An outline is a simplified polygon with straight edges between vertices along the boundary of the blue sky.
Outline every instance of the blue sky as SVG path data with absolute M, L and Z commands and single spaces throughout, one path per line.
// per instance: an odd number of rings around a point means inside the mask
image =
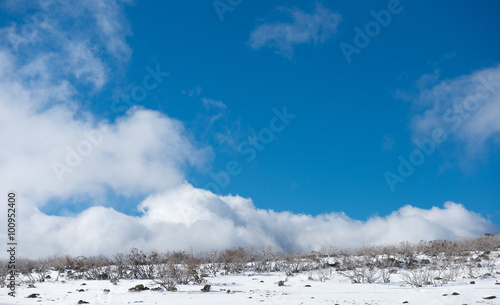
M 158 171 L 119 172 L 118 177 L 138 175 L 123 184 L 113 182 L 113 176 L 96 178 L 91 175 L 42 191 L 34 186 L 18 185 L 44 214 L 75 217 L 92 206 L 106 206 L 126 215 L 139 216 L 138 203 L 182 180 L 197 189 L 207 189 L 220 196 L 233 195 L 250 198 L 257 209 L 315 215 L 344 212 L 351 219 L 364 221 L 376 215 L 386 217 L 406 205 L 425 210 L 442 206 L 447 200 L 459 204 L 500 226 L 499 94 L 495 85 L 500 74 L 499 3 L 495 1 L 375 1 L 169 1 L 101 2 L 92 0 L 81 9 L 64 1 L 54 2 L 58 10 L 53 11 L 34 2 L 7 1 L 1 5 L 2 49 L 13 72 L 23 67 L 19 84 L 54 85 L 61 93 L 55 97 L 36 93 L 47 98 L 35 112 L 41 114 L 62 105 L 72 114 L 60 122 L 72 122 L 84 129 L 103 125 L 117 133 L 125 151 L 144 150 L 138 153 Z M 175 126 L 162 133 L 162 127 L 147 129 L 150 134 L 162 134 L 149 142 L 149 134 L 119 136 L 120 124 L 144 126 L 142 121 Z M 455 112 L 446 112 L 473 94 L 478 85 L 486 92 L 476 108 L 461 114 L 459 124 Z M 64 147 L 78 147 L 78 139 L 70 135 L 47 149 L 55 152 L 46 163 L 64 160 Z M 426 156 L 416 143 L 431 139 L 436 127 L 449 135 Z M 407 161 L 416 149 L 424 159 L 406 178 L 398 172 L 402 158 Z M 14 47 L 9 34 L 21 35 L 25 24 L 35 26 L 36 35 Z M 227 166 L 234 167 L 229 181 L 217 183 L 213 173 L 228 172 Z M 107 147 L 106 152 L 129 165 L 136 159 L 121 158 L 119 153 Z M 85 158 L 72 175 L 86 175 Z M 285 110 L 292 116 L 284 125 L 277 114 Z M 94 165 L 106 173 L 109 164 L 100 159 Z M 347 44 L 358 51 L 346 56 L 341 48 Z M 142 109 L 150 113 L 134 121 L 133 113 Z M 387 181 L 388 172 L 400 177 L 397 183 Z M 258 141 L 254 156 L 250 154 L 252 138 Z M 365 45 L 357 45 L 360 30 L 365 36 Z M 33 17 L 45 14 L 48 18 L 39 24 Z M 55 85 L 65 83 L 70 87 L 67 92 Z M 493 78 L 489 87 L 482 81 Z M 30 63 L 39 69 L 34 74 Z M 131 97 L 124 103 L 123 95 Z
M 224 20 L 220 21 L 211 3 L 176 2 L 160 5 L 149 0 L 129 8 L 127 12 L 134 35 L 128 40 L 134 51 L 127 77 L 132 82 L 141 80 L 145 66 L 158 62 L 163 70 L 171 73 L 163 85 L 142 104 L 146 107 L 160 110 L 182 121 L 198 135 L 198 140 L 214 148 L 214 160 L 206 170 L 221 171 L 231 159 L 242 163 L 242 174 L 232 177 L 228 186 L 221 190 L 221 194 L 238 194 L 252 198 L 258 207 L 314 214 L 335 211 L 344 211 L 354 218 L 363 219 L 376 213 L 384 215 L 407 203 L 425 208 L 451 200 L 492 217 L 496 223 L 500 223 L 498 204 L 500 193 L 499 180 L 500 166 L 497 146 L 489 147 L 486 155 L 467 161 L 467 167 L 460 166 L 460 147 L 448 143 L 425 161 L 407 181 L 396 185 L 396 192 L 391 192 L 383 175 L 386 170 L 396 171 L 399 154 L 407 157 L 413 148 L 410 120 L 414 114 L 411 103 L 395 98 L 396 91 L 413 91 L 417 80 L 423 75 L 439 72 L 439 80 L 447 80 L 500 63 L 500 43 L 497 39 L 499 26 L 496 14 L 500 8 L 497 2 L 448 1 L 437 6 L 427 1 L 401 1 L 402 9 L 359 55 L 353 53 L 351 64 L 346 63 L 339 46 L 340 42 L 353 43 L 355 26 L 362 27 L 373 18 L 369 11 L 387 9 L 387 1 L 367 1 L 356 4 L 346 1 L 307 3 L 301 1 L 243 2 L 231 11 L 223 12 Z M 260 23 L 292 22 L 290 15 L 279 11 L 279 7 L 295 8 L 311 14 L 319 3 L 332 12 L 342 15 L 342 19 L 332 36 L 323 42 L 297 44 L 292 58 L 277 54 L 273 48 L 252 49 L 248 45 L 250 34 Z M 231 140 L 237 143 L 268 125 L 274 107 L 285 107 L 298 117 L 249 163 L 231 147 L 217 140 L 216 135 L 229 129 Z M 207 115 L 200 99 L 204 97 L 223 102 L 227 107 L 224 117 L 210 126 L 209 132 L 199 121 L 200 116 Z M 205 172 L 194 171 L 188 179 L 196 186 L 203 187 L 212 180 Z M 201 93 L 190 98 L 181 92 L 201 88 Z M 390 149 L 383 149 L 386 142 L 390 143 Z M 100 103 L 95 107 L 102 111 Z

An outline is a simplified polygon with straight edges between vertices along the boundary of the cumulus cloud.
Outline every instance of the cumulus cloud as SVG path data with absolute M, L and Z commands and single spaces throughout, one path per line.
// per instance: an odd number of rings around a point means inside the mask
M 279 9 L 293 19 L 289 22 L 268 22 L 261 24 L 251 32 L 248 44 L 251 48 L 256 50 L 265 47 L 272 49 L 277 53 L 285 56 L 289 58 L 293 55 L 294 47 L 299 44 L 318 43 L 324 42 L 328 38 L 332 36 L 336 31 L 337 26 L 341 20 L 340 14 L 332 12 L 318 3 L 313 13 L 307 13 L 296 8 L 291 9 L 285 8 Z
M 75 255 L 104 254 L 111 255 L 118 251 L 126 251 L 133 247 L 144 249 L 167 249 L 186 250 L 192 247 L 201 250 L 238 246 L 267 245 L 280 249 L 320 250 L 323 246 L 354 247 L 369 244 L 383 244 L 404 241 L 417 242 L 421 240 L 452 239 L 481 235 L 487 232 L 499 232 L 494 225 L 480 215 L 466 209 L 463 205 L 446 201 L 443 208 L 434 207 L 427 210 L 406 206 L 385 217 L 373 217 L 365 221 L 354 220 L 341 213 L 326 214 L 317 216 L 299 215 L 287 212 L 277 212 L 256 208 L 251 200 L 237 196 L 219 196 L 205 190 L 195 188 L 187 183 L 148 197 L 139 206 L 142 215 L 136 217 L 125 215 L 110 208 L 92 207 L 73 217 L 48 216 L 34 210 L 23 223 L 23 255 L 42 253 L 46 254 L 67 253 Z
M 472 155 L 485 149 L 489 143 L 498 143 L 500 132 L 500 94 L 500 66 L 486 68 L 473 73 L 437 83 L 435 77 L 431 86 L 428 81 L 426 86 L 419 86 L 420 90 L 413 100 L 417 113 L 412 122 L 416 138 L 429 137 L 433 130 L 439 129 L 460 147 L 464 147 Z M 429 76 L 424 78 L 429 81 Z
M 0 184 L 21 191 L 38 200 L 40 204 L 53 197 L 66 199 L 78 195 L 102 196 L 106 188 L 127 196 L 134 194 L 146 194 L 184 182 L 184 165 L 199 165 L 205 151 L 196 149 L 190 142 L 181 123 L 157 112 L 137 109 L 132 109 L 127 116 L 111 124 L 89 120 L 73 120 L 74 113 L 64 106 L 49 108 L 41 113 L 27 113 L 13 107 L 1 112 L 0 138 L 9 145 L 0 150 L 0 156 L 2 172 L 11 173 L 0 177 Z

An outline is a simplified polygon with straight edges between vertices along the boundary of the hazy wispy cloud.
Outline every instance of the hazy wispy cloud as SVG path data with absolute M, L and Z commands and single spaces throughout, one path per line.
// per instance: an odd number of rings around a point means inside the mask
M 500 90 L 500 65 L 492 68 L 487 68 L 449 80 L 437 81 L 437 73 L 426 75 L 418 82 L 418 89 L 416 94 L 410 96 L 413 102 L 416 113 L 412 121 L 412 125 L 416 139 L 428 138 L 432 131 L 438 129 L 443 131 L 449 141 L 453 141 L 461 151 L 464 147 L 471 158 L 477 153 L 483 152 L 488 148 L 498 148 L 498 141 L 500 137 Z
M 293 20 L 286 22 L 275 22 L 271 21 L 265 22 L 259 25 L 251 32 L 248 44 L 251 48 L 256 50 L 265 47 L 272 49 L 277 53 L 289 58 L 291 58 L 293 54 L 295 46 L 302 44 L 314 43 L 315 44 L 323 42 L 334 34 L 338 25 L 342 18 L 339 13 L 335 13 L 318 3 L 315 9 L 312 13 L 308 13 L 296 8 L 279 8 L 279 10 Z
M 213 113 L 210 117 L 210 125 L 213 125 L 214 122 L 220 119 L 225 115 L 227 108 L 227 106 L 221 101 L 219 101 L 204 97 L 204 98 L 201 99 L 204 107 L 207 111 L 209 111 Z
M 383 138 L 383 142 L 382 147 L 383 151 L 387 151 L 385 152 L 391 151 L 394 149 L 395 139 L 393 135 L 384 135 Z
M 222 111 L 224 111 L 228 108 L 227 107 L 222 101 L 219 101 L 204 97 L 203 99 L 202 97 L 202 102 L 205 108 L 209 109 L 212 108 L 218 109 Z
M 0 46 L 3 51 L 7 51 L 12 54 L 13 63 L 26 68 L 31 68 L 36 64 L 35 69 L 44 64 L 43 73 L 38 73 L 48 80 L 58 82 L 65 78 L 70 82 L 81 82 L 91 84 L 98 90 L 111 78 L 111 71 L 119 71 L 120 64 L 129 60 L 132 54 L 132 50 L 125 40 L 131 33 L 122 8 L 123 4 L 131 1 L 106 1 L 90 0 L 76 3 L 64 1 L 40 2 L 21 1 L 10 3 L 8 9 L 14 11 L 21 11 L 26 17 L 23 22 L 11 23 L 0 29 Z
M 183 95 L 187 95 L 186 94 L 190 97 L 197 96 L 199 96 L 202 91 L 202 88 L 200 86 L 196 86 L 194 89 L 186 91 L 187 90 L 181 90 L 181 92 Z

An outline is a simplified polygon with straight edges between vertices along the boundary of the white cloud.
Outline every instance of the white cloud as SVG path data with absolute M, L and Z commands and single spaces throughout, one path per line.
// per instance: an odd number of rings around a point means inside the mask
M 81 81 L 93 84 L 95 88 L 101 88 L 107 81 L 107 76 L 108 72 L 106 66 L 100 59 L 95 56 L 89 47 L 82 43 L 70 42 L 65 47 L 69 59 L 67 67 L 68 71 L 71 71 L 74 76 Z
M 110 77 L 110 71 L 119 71 L 119 64 L 129 60 L 133 52 L 125 40 L 131 33 L 122 8 L 123 4 L 131 1 L 109 1 L 91 0 L 79 2 L 57 1 L 39 2 L 19 1 L 6 6 L 13 11 L 20 11 L 25 16 L 24 21 L 0 28 L 0 46 L 3 51 L 7 51 L 13 54 L 12 61 L 26 69 L 36 63 L 41 76 L 45 77 L 47 81 L 59 81 L 63 79 L 73 82 L 89 83 L 99 90 Z M 104 53 L 113 66 L 111 70 L 102 60 Z
M 184 172 L 185 165 L 200 165 L 205 158 L 205 150 L 197 148 L 191 143 L 182 123 L 157 112 L 134 108 L 113 123 L 98 121 L 89 113 L 82 112 L 72 98 L 71 85 L 63 81 L 59 84 L 47 85 L 45 81 L 38 82 L 30 81 L 28 87 L 19 82 L 6 80 L 13 71 L 2 69 L 6 74 L 0 76 L 0 138 L 5 143 L 0 150 L 0 167 L 2 171 L 10 174 L 0 176 L 0 185 L 22 191 L 41 204 L 51 197 L 66 198 L 77 195 L 100 194 L 107 187 L 118 193 L 126 195 L 156 191 L 184 182 Z M 0 57 L 9 58 L 5 53 L 0 53 Z
M 465 148 L 472 155 L 487 148 L 489 142 L 498 142 L 500 133 L 500 88 L 500 65 L 492 68 L 488 68 L 452 79 L 443 81 L 428 88 L 421 86 L 414 104 L 417 111 L 412 123 L 416 138 L 428 137 L 434 129 L 441 129 L 454 141 Z M 433 82 L 437 81 L 434 76 Z
M 100 31 L 102 41 L 104 41 L 107 51 L 115 56 L 114 57 L 123 61 L 129 60 L 132 54 L 132 50 L 125 40 L 127 36 L 131 35 L 131 31 L 125 19 L 126 18 L 121 6 L 125 3 L 130 4 L 134 1 L 128 0 L 108 1 L 94 0 L 86 1 L 86 7 L 91 13 L 97 22 L 96 24 Z M 77 15 L 80 12 L 76 11 Z
M 69 253 L 74 255 L 105 254 L 111 255 L 118 251 L 126 251 L 132 247 L 144 249 L 169 249 L 186 250 L 192 247 L 196 249 L 211 249 L 237 246 L 268 245 L 283 249 L 318 250 L 325 245 L 335 245 L 341 247 L 354 247 L 369 244 L 384 244 L 405 241 L 417 242 L 421 240 L 452 239 L 477 236 L 489 232 L 497 233 L 499 229 L 480 215 L 467 210 L 462 205 L 450 202 L 445 203 L 443 208 L 421 209 L 410 206 L 406 206 L 385 217 L 373 217 L 364 222 L 351 219 L 344 214 L 336 213 L 315 216 L 294 214 L 287 212 L 276 212 L 256 208 L 251 200 L 236 196 L 218 196 L 208 191 L 195 188 L 188 184 L 182 184 L 167 191 L 150 196 L 139 205 L 141 216 L 135 217 L 120 213 L 110 208 L 92 207 L 74 217 L 47 216 L 35 210 L 27 219 L 22 219 L 23 244 L 22 255 L 37 254 Z
M 293 21 L 289 22 L 270 22 L 262 24 L 252 31 L 248 44 L 253 49 L 260 49 L 264 47 L 268 47 L 275 50 L 276 53 L 281 54 L 289 58 L 293 55 L 294 47 L 300 44 L 313 43 L 317 44 L 323 42 L 334 34 L 338 25 L 341 20 L 341 16 L 318 4 L 313 13 L 307 13 L 296 8 L 292 9 L 282 8 L 281 10 L 285 12 L 292 17 Z
M 36 30 L 30 39 L 23 37 L 21 45 L 10 44 L 9 34 L 22 35 L 23 24 L 0 29 L 0 34 L 4 39 L 0 45 L 0 140 L 7 144 L 0 147 L 0 172 L 9 174 L 0 176 L 0 185 L 21 192 L 26 200 L 41 207 L 51 199 L 68 200 L 77 197 L 81 199 L 105 201 L 105 193 L 110 190 L 119 195 L 145 195 L 182 183 L 185 179 L 186 167 L 199 165 L 204 162 L 207 150 L 198 148 L 193 144 L 182 123 L 158 112 L 133 107 L 126 115 L 111 122 L 96 119 L 93 114 L 83 110 L 80 105 L 88 102 L 87 98 L 92 98 L 92 92 L 103 87 L 109 79 L 109 71 L 113 69 L 113 60 L 104 62 L 103 58 L 113 57 L 117 60 L 126 60 L 127 46 L 117 47 L 125 42 L 126 28 L 119 2 L 86 1 L 82 3 L 68 3 L 62 5 L 40 24 L 31 24 Z M 78 25 L 88 23 L 89 31 L 83 31 L 77 26 L 69 26 L 64 22 L 73 17 L 71 24 Z M 101 30 L 93 28 L 93 18 Z M 90 84 L 91 90 L 78 90 Z

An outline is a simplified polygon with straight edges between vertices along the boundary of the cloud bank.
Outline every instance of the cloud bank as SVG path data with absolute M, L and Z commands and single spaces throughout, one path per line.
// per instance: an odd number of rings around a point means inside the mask
M 417 242 L 421 240 L 452 239 L 477 236 L 489 232 L 497 233 L 498 229 L 490 222 L 480 215 L 465 209 L 463 205 L 450 202 L 445 203 L 443 208 L 434 208 L 427 210 L 406 206 L 385 217 L 373 217 L 366 221 L 353 220 L 341 213 L 336 213 L 314 216 L 272 211 L 256 208 L 251 200 L 237 196 L 218 196 L 208 191 L 196 188 L 186 183 L 146 198 L 138 207 L 143 213 L 137 217 L 125 215 L 111 208 L 99 207 L 91 207 L 75 217 L 48 216 L 36 210 L 22 222 L 22 255 L 29 255 L 67 253 L 74 255 L 106 254 L 111 255 L 120 251 L 126 251 L 133 247 L 148 249 L 188 250 L 192 247 L 198 250 L 207 250 L 238 246 L 263 245 L 270 245 L 278 249 L 289 250 L 320 250 L 323 246 L 354 247 L 370 244 L 384 244 L 405 241 Z
M 251 32 L 248 44 L 251 48 L 256 50 L 265 47 L 272 49 L 277 53 L 289 58 L 292 57 L 295 46 L 301 44 L 316 43 L 321 43 L 334 34 L 338 25 L 342 18 L 339 13 L 334 13 L 320 4 L 317 4 L 315 11 L 311 13 L 307 13 L 296 8 L 292 9 L 284 8 L 279 9 L 292 18 L 292 22 L 268 22 L 261 24 Z

